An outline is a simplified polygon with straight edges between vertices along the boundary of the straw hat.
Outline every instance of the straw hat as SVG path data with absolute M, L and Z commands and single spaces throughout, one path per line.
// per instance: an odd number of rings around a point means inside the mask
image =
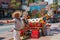
M 20 17 L 22 14 L 22 12 L 18 10 L 16 11 L 12 14 L 12 18 L 14 18 L 19 15 Z

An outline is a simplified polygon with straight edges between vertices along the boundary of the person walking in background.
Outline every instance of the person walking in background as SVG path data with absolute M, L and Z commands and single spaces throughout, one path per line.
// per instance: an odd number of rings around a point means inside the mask
M 51 28 L 50 30 L 51 24 L 47 23 L 46 24 L 47 32 L 47 36 L 50 36 L 51 34 Z
M 46 27 L 45 23 L 46 25 L 45 20 L 47 19 L 41 19 L 43 20 L 39 22 L 42 23 L 43 26 L 42 27 L 42 35 L 45 36 L 46 34 Z M 39 18 L 42 18 L 40 17 L 45 18 L 45 13 L 46 15 L 45 10 L 46 12 L 45 8 L 42 8 L 39 14 Z M 42 22 L 42 21 L 43 21 L 44 22 Z
M 46 9 L 48 12 L 47 11 L 48 16 L 52 17 L 53 15 L 53 9 L 52 11 L 51 6 L 47 6 Z
M 47 21 L 46 19 L 47 25 L 46 23 L 47 28 L 46 26 L 47 30 L 47 34 L 48 36 L 52 34 L 51 33 L 50 29 L 51 31 L 50 26 L 52 26 L 48 23 L 52 21 L 52 19 L 51 19 L 53 16 L 53 10 L 51 10 L 51 6 L 47 6 L 46 10 L 48 11 L 46 15 L 45 14 Z

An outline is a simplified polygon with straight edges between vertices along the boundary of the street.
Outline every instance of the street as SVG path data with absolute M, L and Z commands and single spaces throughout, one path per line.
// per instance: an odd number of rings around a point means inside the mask
M 43 38 L 43 36 L 38 39 L 27 39 L 30 40 L 60 40 L 60 23 L 50 23 L 51 25 L 50 29 L 51 27 L 51 34 L 53 35 L 49 36 L 44 36 Z M 4 25 L 0 25 L 0 40 L 8 40 L 12 38 L 13 38 L 13 32 L 11 32 L 11 31 L 14 26 L 13 24 L 7 24 L 9 25 L 5 24 Z

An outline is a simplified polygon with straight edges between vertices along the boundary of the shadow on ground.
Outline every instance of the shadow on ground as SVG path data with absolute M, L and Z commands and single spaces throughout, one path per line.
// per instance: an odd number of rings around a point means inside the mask
M 5 38 L 5 37 L 0 37 L 0 40 L 6 39 Z

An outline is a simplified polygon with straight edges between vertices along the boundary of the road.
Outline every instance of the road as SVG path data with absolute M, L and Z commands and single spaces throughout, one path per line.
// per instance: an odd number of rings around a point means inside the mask
M 51 30 L 52 36 L 49 36 L 41 37 L 38 39 L 27 39 L 30 40 L 45 40 L 43 39 L 48 40 L 60 40 L 60 23 L 51 23 L 51 28 L 50 26 Z M 0 25 L 0 40 L 10 40 L 8 39 L 13 38 L 13 32 L 11 32 L 11 29 L 15 26 L 12 24 L 7 24 L 9 25 L 5 24 L 4 25 Z
M 0 40 L 10 40 L 8 39 L 13 38 L 13 32 L 11 32 L 11 29 L 15 26 L 12 24 L 2 24 L 4 25 L 0 25 Z
M 4 25 L 0 25 L 0 34 L 3 33 L 11 31 L 11 29 L 15 26 L 12 24 L 2 24 Z

